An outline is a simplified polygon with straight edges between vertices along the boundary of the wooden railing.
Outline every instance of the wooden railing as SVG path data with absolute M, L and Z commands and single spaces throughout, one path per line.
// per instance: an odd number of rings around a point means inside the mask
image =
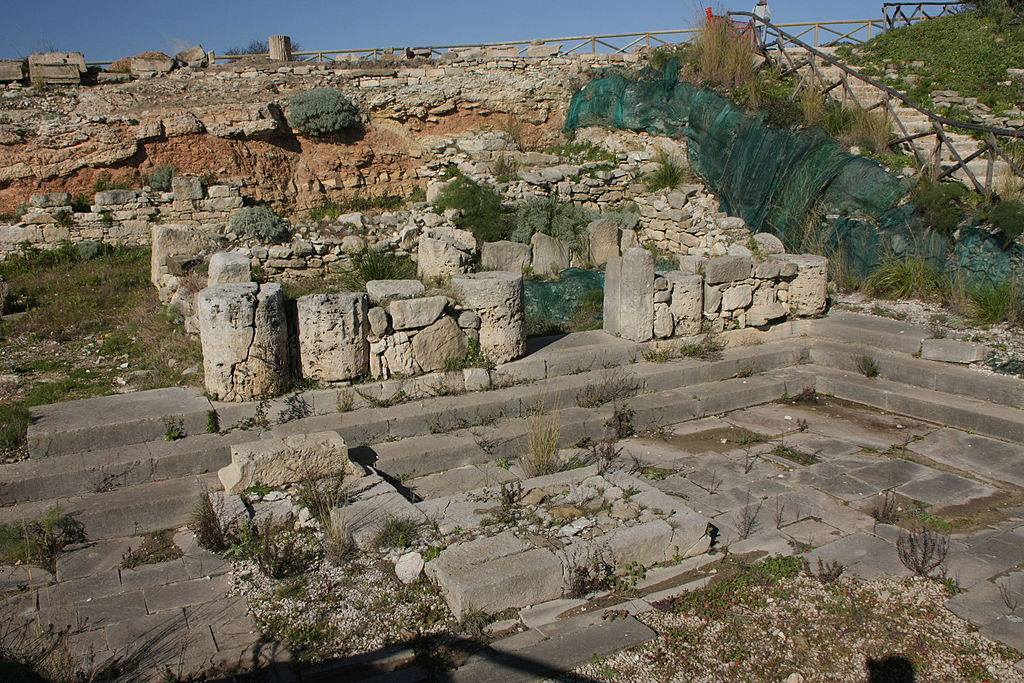
M 922 20 L 952 15 L 965 5 L 961 2 L 923 2 L 919 3 L 883 3 L 883 12 L 886 30 L 909 25 Z
M 894 149 L 903 149 L 913 154 L 923 169 L 933 169 L 938 180 L 957 174 L 969 181 L 977 192 L 988 193 L 994 188 L 996 161 L 1004 162 L 1016 177 L 1024 177 L 1024 173 L 1007 149 L 1010 143 L 1024 142 L 1024 131 L 986 126 L 972 122 L 950 119 L 922 107 L 905 95 L 855 70 L 834 56 L 822 51 L 783 30 L 781 26 L 765 22 L 748 12 L 733 12 L 728 15 L 734 21 L 747 21 L 753 26 L 764 26 L 764 51 L 769 60 L 781 69 L 783 76 L 793 75 L 797 80 L 794 96 L 802 89 L 812 87 L 833 98 L 839 93 L 841 98 L 867 110 L 881 109 L 890 117 L 899 133 L 889 146 Z M 963 156 L 950 139 L 952 129 L 966 131 L 978 140 L 978 149 Z M 911 132 L 899 111 L 900 107 L 911 110 L 928 121 L 930 129 L 922 132 Z M 875 102 L 866 102 L 853 84 L 866 84 L 879 97 Z M 968 164 L 978 159 L 986 159 L 986 172 L 980 177 Z M 930 154 L 925 154 L 920 143 L 932 137 Z M 824 73 L 823 64 L 838 69 L 839 77 Z M 944 151 L 952 161 L 944 164 L 942 158 Z

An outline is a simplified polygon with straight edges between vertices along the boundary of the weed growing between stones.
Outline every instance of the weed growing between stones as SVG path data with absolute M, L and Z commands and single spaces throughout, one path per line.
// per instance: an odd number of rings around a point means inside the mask
M 166 417 L 163 419 L 164 429 L 164 437 L 166 441 L 176 441 L 185 438 L 186 434 L 184 428 L 182 419 L 174 417 Z
M 612 586 L 616 578 L 614 566 L 606 560 L 603 553 L 599 549 L 589 551 L 583 556 L 578 558 L 570 567 L 566 595 L 570 598 L 582 598 L 591 593 L 608 589 Z
M 897 502 L 894 494 L 890 491 L 886 491 L 876 503 L 870 511 L 871 516 L 877 523 L 893 525 L 898 521 L 899 515 Z
M 397 518 L 389 518 L 383 525 L 375 537 L 375 544 L 379 549 L 396 548 L 402 549 L 411 547 L 419 538 L 420 532 L 418 524 L 408 520 Z
M 308 530 L 296 528 L 294 521 L 290 516 L 279 521 L 271 514 L 253 526 L 254 536 L 248 552 L 262 572 L 268 577 L 278 580 L 286 579 L 309 571 L 320 555 L 319 549 L 313 544 Z
M 857 360 L 857 368 L 866 378 L 878 378 L 880 371 L 876 361 L 872 357 L 866 356 L 860 356 Z
M 302 419 L 313 415 L 313 407 L 301 393 L 294 393 L 285 398 L 285 407 L 281 409 L 278 418 L 280 424 Z
M 527 451 L 520 459 L 520 463 L 527 478 L 531 478 L 555 473 L 560 469 L 558 458 L 558 444 L 561 432 L 561 425 L 558 413 L 542 413 L 531 418 L 527 438 Z
M 782 444 L 777 444 L 770 453 L 776 457 L 780 457 L 800 465 L 809 466 L 821 461 L 815 455 L 805 453 L 794 448 L 786 446 Z
M 5 564 L 31 563 L 45 568 L 52 572 L 56 572 L 56 561 L 58 556 L 66 546 L 85 541 L 86 537 L 83 525 L 58 507 L 54 506 L 40 519 L 7 523 L 0 523 L 0 563 Z
M 122 555 L 121 569 L 131 569 L 143 565 L 160 563 L 170 561 L 181 557 L 184 553 L 174 542 L 173 537 L 175 533 L 175 529 L 168 529 L 147 534 L 138 548 L 130 550 Z
M 577 395 L 577 405 L 584 408 L 591 408 L 614 402 L 620 402 L 636 395 L 640 389 L 640 381 L 627 369 L 620 366 L 604 370 L 594 383 L 583 388 Z
M 935 578 L 937 573 L 944 574 L 944 567 L 949 547 L 949 537 L 930 529 L 923 529 L 917 532 L 901 531 L 896 544 L 898 555 L 902 564 L 917 575 L 926 578 Z
M 195 537 L 198 544 L 203 548 L 216 553 L 224 552 L 229 547 L 229 538 L 219 519 L 209 492 L 203 492 L 200 496 L 193 511 L 189 526 Z
M 623 439 L 634 435 L 636 431 L 632 421 L 635 415 L 635 411 L 625 403 L 617 402 L 613 404 L 613 414 L 605 423 L 605 427 L 610 430 L 611 434 L 618 439 Z
M 216 410 L 208 410 L 206 417 L 206 433 L 219 433 L 220 429 L 219 416 Z
M 692 178 L 692 174 L 687 164 L 682 160 L 671 156 L 663 151 L 659 151 L 656 161 L 657 168 L 646 175 L 643 180 L 649 190 L 653 192 L 664 189 L 672 189 Z

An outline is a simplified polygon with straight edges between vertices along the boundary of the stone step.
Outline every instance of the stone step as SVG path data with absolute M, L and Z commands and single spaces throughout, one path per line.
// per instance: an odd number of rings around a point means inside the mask
M 817 337 L 864 345 L 869 348 L 878 348 L 901 352 L 909 355 L 920 351 L 922 341 L 932 337 L 932 331 L 926 327 L 866 314 L 847 312 L 832 313 L 826 318 L 809 321 L 806 326 L 807 334 Z
M 817 341 L 809 350 L 811 362 L 818 365 L 848 372 L 859 372 L 858 363 L 863 356 L 870 357 L 876 364 L 881 378 L 901 384 L 955 395 L 1018 409 L 1024 409 L 1024 382 L 1014 377 L 983 374 L 971 369 L 886 351 L 880 348 L 832 341 Z
M 903 384 L 880 378 L 869 378 L 857 373 L 810 364 L 797 371 L 813 374 L 817 391 L 894 413 L 938 424 L 945 425 L 1015 443 L 1024 443 L 1024 411 L 979 400 Z

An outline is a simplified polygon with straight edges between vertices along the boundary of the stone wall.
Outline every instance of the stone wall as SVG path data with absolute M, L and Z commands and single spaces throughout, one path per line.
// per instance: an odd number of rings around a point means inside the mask
M 624 251 L 623 256 L 610 259 L 607 267 L 604 300 L 604 330 L 610 334 L 637 342 L 681 336 L 692 336 L 704 331 L 717 332 L 732 328 L 757 327 L 780 321 L 791 315 L 812 316 L 823 314 L 827 304 L 827 258 L 809 255 L 763 254 L 710 257 L 681 257 L 679 271 L 656 272 L 653 254 L 645 249 L 631 248 Z

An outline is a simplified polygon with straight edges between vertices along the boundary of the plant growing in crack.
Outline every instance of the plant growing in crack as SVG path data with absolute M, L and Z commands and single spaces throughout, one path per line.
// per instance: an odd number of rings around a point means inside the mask
M 898 555 L 902 564 L 916 575 L 927 578 L 939 578 L 938 570 L 942 569 L 947 558 L 949 546 L 949 537 L 930 529 L 922 529 L 918 531 L 901 531 L 896 544 Z

